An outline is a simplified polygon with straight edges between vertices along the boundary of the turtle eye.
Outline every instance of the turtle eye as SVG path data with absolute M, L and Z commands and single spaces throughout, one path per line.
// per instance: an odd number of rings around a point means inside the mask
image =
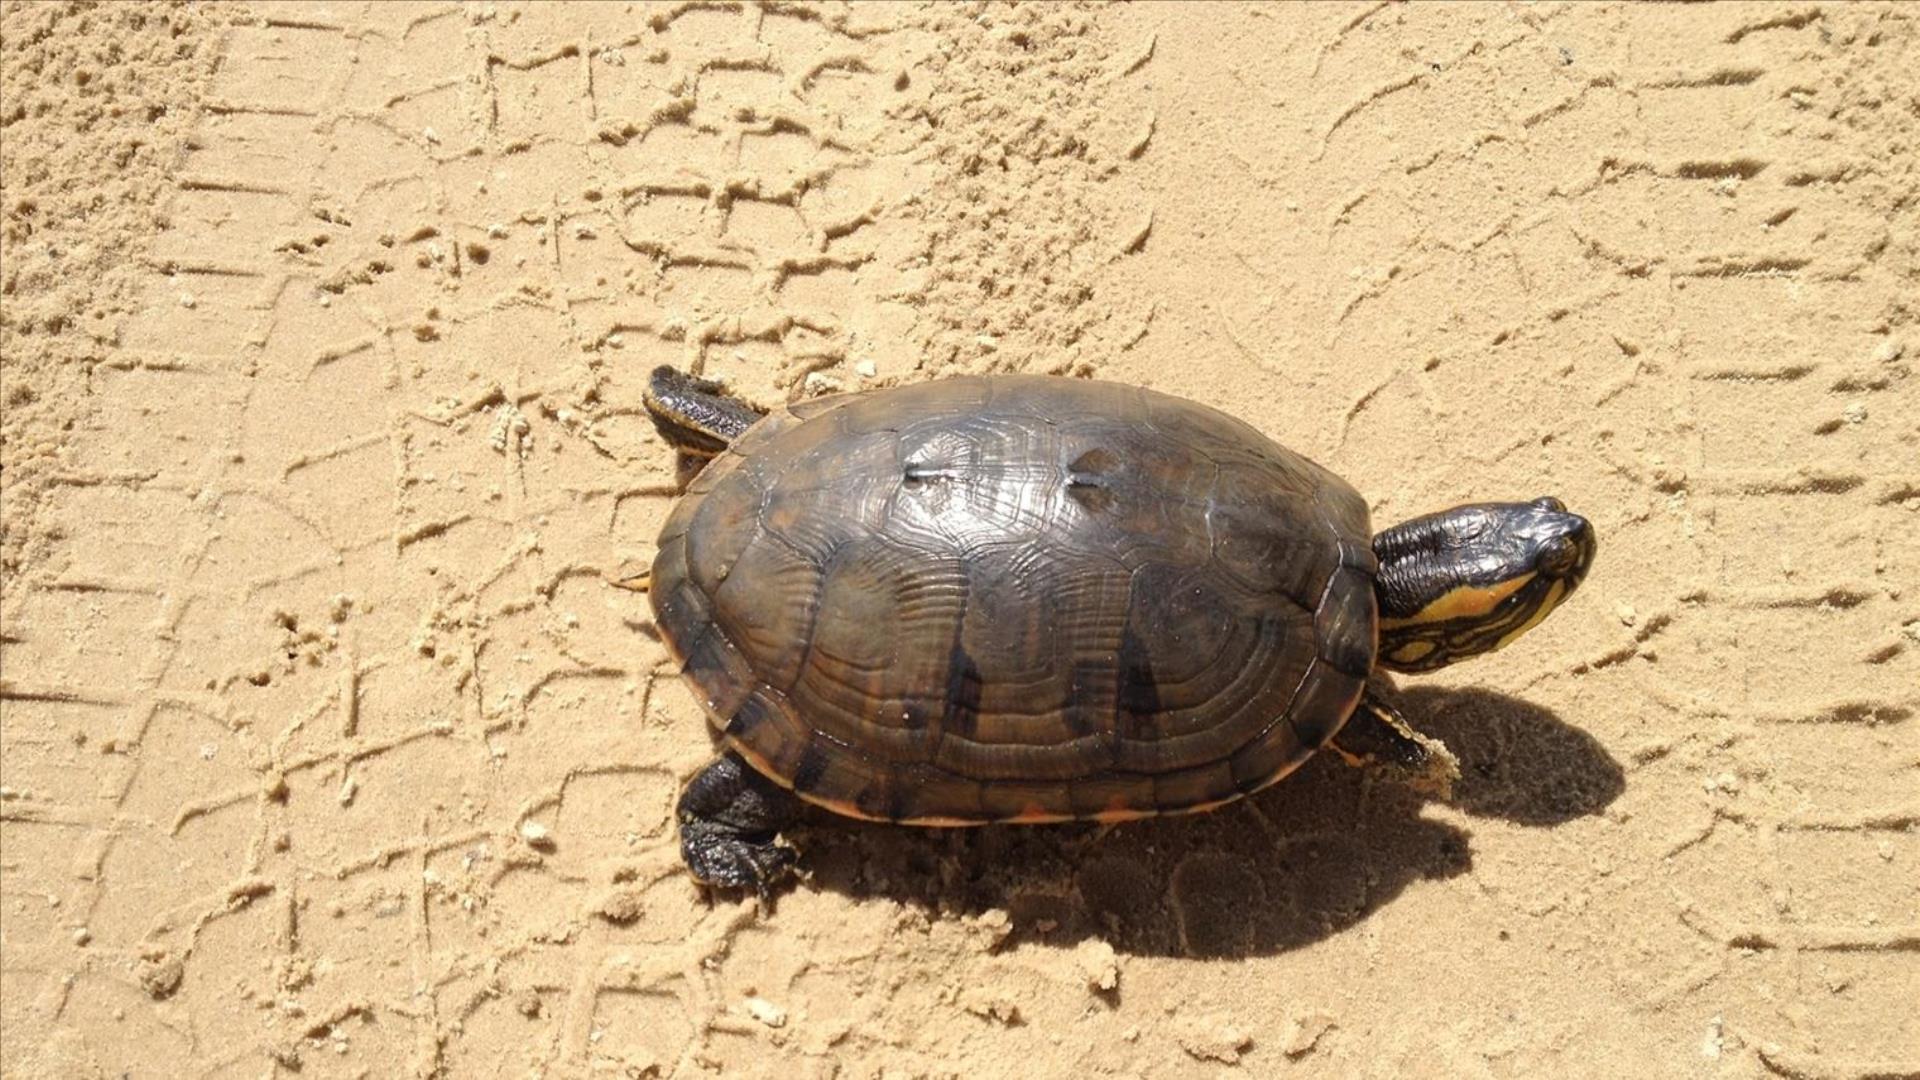
M 1537 508 L 1557 512 L 1566 512 L 1566 506 L 1562 501 L 1554 497 L 1548 496 L 1534 500 L 1531 505 Z

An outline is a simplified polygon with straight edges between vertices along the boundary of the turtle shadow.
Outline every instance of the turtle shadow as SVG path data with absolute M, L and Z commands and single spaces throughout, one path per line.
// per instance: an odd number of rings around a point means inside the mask
M 1588 732 L 1563 722 L 1551 711 L 1518 698 L 1479 688 L 1446 688 L 1425 686 L 1395 691 L 1395 703 L 1427 734 L 1441 739 L 1459 759 L 1462 775 L 1454 787 L 1452 805 L 1476 817 L 1498 818 L 1525 826 L 1548 827 L 1600 812 L 1625 791 L 1625 770 Z
M 1110 827 L 1092 825 L 926 830 L 820 821 L 799 833 L 811 886 L 855 899 L 886 898 L 940 915 L 975 915 L 999 907 L 1012 916 L 1012 940 L 1070 946 L 1087 937 L 1103 939 L 1119 952 L 1138 955 L 1244 957 L 1288 951 L 1322 940 L 1361 922 L 1416 882 L 1457 877 L 1473 867 L 1467 831 L 1422 815 L 1425 798 L 1371 770 L 1347 767 L 1335 754 L 1322 753 L 1281 784 L 1210 814 L 1154 819 Z M 1460 760 L 1462 775 L 1451 804 L 1468 814 L 1544 828 L 1601 811 L 1624 790 L 1624 769 L 1595 740 L 1537 705 L 1486 690 L 1418 688 L 1393 695 L 1415 725 L 1446 742 Z

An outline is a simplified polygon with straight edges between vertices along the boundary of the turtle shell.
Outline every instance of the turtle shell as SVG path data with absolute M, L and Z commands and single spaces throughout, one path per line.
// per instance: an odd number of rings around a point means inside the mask
M 727 743 L 758 769 L 811 802 L 852 817 L 932 825 L 1126 818 L 1207 809 L 1278 781 L 1334 735 L 1355 707 L 1376 655 L 1377 619 L 1367 505 L 1347 483 L 1236 419 L 1194 402 L 1119 384 L 1040 376 L 961 378 L 800 403 L 766 417 L 703 469 L 663 526 L 650 588 L 659 626 Z

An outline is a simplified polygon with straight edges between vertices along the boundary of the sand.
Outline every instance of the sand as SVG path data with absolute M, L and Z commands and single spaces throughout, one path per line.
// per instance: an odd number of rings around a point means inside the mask
M 1672 1076 L 1920 1076 L 1920 263 L 1920 8 L 1896 4 L 1178 7 L 258 3 L 244 8 L 6 4 L 2 21 L 4 468 L 0 662 L 0 1066 L 9 1076 Z M 1512 650 L 1401 686 L 1404 709 L 1462 759 L 1464 779 L 1446 803 L 1323 757 L 1261 797 L 1202 818 L 1094 828 L 919 832 L 816 821 L 798 834 L 808 877 L 773 907 L 700 893 L 678 865 L 668 808 L 709 741 L 637 594 L 610 585 L 646 562 L 679 480 L 639 401 L 644 373 L 661 361 L 703 368 L 759 403 L 991 370 L 1096 374 L 1225 407 L 1355 482 L 1382 524 L 1465 500 L 1558 495 L 1597 524 L 1602 555 L 1582 592 Z

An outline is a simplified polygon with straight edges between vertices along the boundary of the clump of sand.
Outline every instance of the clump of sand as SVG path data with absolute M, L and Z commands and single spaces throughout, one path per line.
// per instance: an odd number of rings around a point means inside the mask
M 81 4 L 8 2 L 0 11 L 0 139 L 6 146 L 0 212 L 0 351 L 5 358 L 4 388 L 0 388 L 0 462 L 6 481 L 0 503 L 0 566 L 11 576 L 23 570 L 24 549 L 33 537 L 42 478 L 59 464 L 61 440 L 87 401 L 92 368 L 111 361 L 125 319 L 137 311 L 153 269 L 139 259 L 152 236 L 168 227 L 168 198 L 176 188 L 191 133 L 202 118 L 199 103 L 219 57 L 220 30 L 238 11 L 170 3 Z

